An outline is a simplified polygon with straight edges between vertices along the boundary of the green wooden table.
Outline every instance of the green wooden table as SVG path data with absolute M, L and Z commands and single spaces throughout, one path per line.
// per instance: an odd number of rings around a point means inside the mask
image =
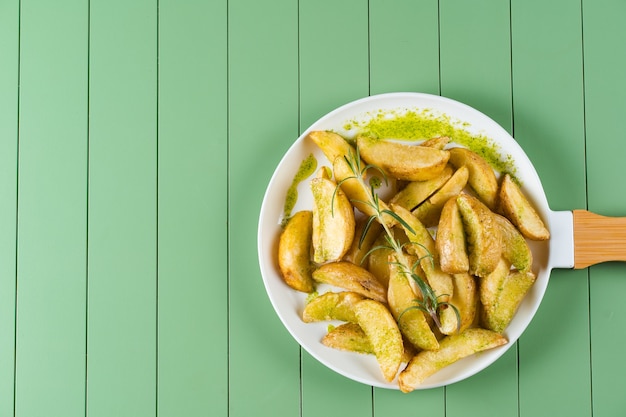
M 626 413 L 624 346 L 626 342 L 626 266 L 614 262 L 576 271 L 555 270 L 537 316 L 515 347 L 484 372 L 452 386 L 404 394 L 355 383 L 324 368 L 297 345 L 280 323 L 265 293 L 257 262 L 256 235 L 258 214 L 265 187 L 282 154 L 306 127 L 329 110 L 357 98 L 383 92 L 416 91 L 443 95 L 465 102 L 492 117 L 513 134 L 532 159 L 542 179 L 552 210 L 587 208 L 603 215 L 626 216 L 626 195 L 622 171 L 626 152 L 623 122 L 626 109 L 626 3 L 622 0 L 195 0 L 0 0 L 0 417 L 105 416 L 343 416 L 617 416 Z

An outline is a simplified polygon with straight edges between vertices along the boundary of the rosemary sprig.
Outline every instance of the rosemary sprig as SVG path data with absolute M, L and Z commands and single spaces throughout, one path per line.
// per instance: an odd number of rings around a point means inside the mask
M 389 216 L 411 233 L 415 233 L 412 227 L 408 224 L 397 214 L 389 209 L 381 209 L 380 198 L 376 191 L 382 183 L 372 178 L 367 185 L 365 179 L 368 170 L 379 172 L 386 186 L 389 182 L 384 171 L 375 165 L 369 164 L 363 166 L 357 146 L 355 154 L 351 153 L 344 158 L 353 175 L 347 177 L 338 182 L 335 194 L 343 183 L 349 180 L 359 181 L 364 189 L 368 189 L 368 201 L 355 200 L 351 201 L 366 205 L 372 208 L 372 213 L 367 220 L 360 237 L 359 244 L 359 249 L 372 225 L 376 220 L 381 224 L 385 233 L 385 239 L 388 245 L 382 245 L 371 248 L 365 255 L 363 259 L 376 250 L 385 249 L 390 249 L 394 251 L 396 260 L 394 263 L 402 273 L 415 282 L 419 292 L 414 300 L 415 305 L 407 308 L 399 315 L 398 320 L 408 311 L 416 309 L 431 317 L 435 325 L 441 330 L 441 323 L 439 319 L 439 312 L 445 308 L 453 308 L 457 321 L 457 332 L 460 327 L 460 314 L 456 306 L 446 301 L 441 301 L 439 298 L 449 296 L 445 294 L 437 296 L 430 286 L 416 271 L 422 260 L 428 258 L 433 262 L 433 256 L 424 246 L 414 242 L 409 243 L 421 245 L 427 254 L 420 258 L 411 266 L 403 252 L 403 244 L 395 237 L 391 228 L 384 217 Z

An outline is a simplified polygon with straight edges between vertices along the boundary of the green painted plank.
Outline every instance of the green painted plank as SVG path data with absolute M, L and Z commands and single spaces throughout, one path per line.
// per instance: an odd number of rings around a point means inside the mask
M 350 101 L 369 95 L 368 28 L 368 2 L 364 0 L 351 0 L 339 2 L 331 0 L 302 0 L 299 5 L 300 36 L 299 41 L 300 107 L 300 127 L 303 131 L 327 112 Z
M 87 162 L 87 36 L 88 24 L 87 3 L 79 1 L 66 1 L 54 4 L 42 1 L 21 3 L 20 16 L 20 80 L 17 281 L 18 287 L 15 416 L 85 415 L 85 331 Z
M 227 172 L 226 107 L 226 2 L 191 2 L 159 1 L 159 21 L 158 216 L 158 386 L 157 411 L 159 416 L 199 416 L 227 414 L 227 240 L 225 219 L 227 215 L 226 184 Z
M 372 387 L 351 380 L 322 365 L 305 351 L 302 353 L 302 389 L 303 393 L 302 402 L 302 417 L 313 417 L 320 416 L 331 417 L 368 416 L 372 414 Z
M 367 96 L 369 92 L 368 45 L 368 2 L 361 0 L 354 0 L 339 2 L 331 0 L 300 1 L 299 14 L 300 29 L 299 33 L 300 91 L 300 130 L 303 131 L 321 116 L 339 106 L 356 99 Z M 307 354 L 303 352 L 302 369 L 302 416 L 330 415 L 337 416 L 359 416 L 372 413 L 372 388 L 334 373 Z
M 410 91 L 439 94 L 439 35 L 438 0 L 373 0 L 369 3 L 370 25 L 369 41 L 370 45 L 370 82 L 371 94 L 399 91 Z
M 89 184 L 88 308 L 87 367 L 87 413 L 91 416 L 154 416 L 156 404 L 156 371 L 157 205 L 157 154 L 157 41 L 157 9 L 155 1 L 92 1 L 90 5 Z
M 374 389 L 374 399 L 373 416 L 380 417 L 415 416 L 421 415 L 438 416 L 445 416 L 445 387 L 427 389 L 425 390 L 416 390 L 408 394 L 395 390 Z
M 515 137 L 532 161 L 540 176 L 551 207 L 556 210 L 585 208 L 584 136 L 582 76 L 582 44 L 580 8 L 576 3 L 568 1 L 551 2 L 536 1 L 517 1 L 512 3 L 513 57 L 513 79 L 515 122 Z
M 593 2 L 585 0 L 583 4 L 583 23 L 585 78 L 585 108 L 589 209 L 603 215 L 614 216 L 626 216 L 626 201 L 622 188 L 621 173 L 624 151 L 623 130 L 620 124 L 626 103 L 626 82 L 623 76 L 626 66 L 626 55 L 623 42 L 626 30 L 620 21 L 626 12 L 626 3 L 618 1 Z M 620 296 L 626 289 L 624 278 L 625 266 L 620 263 L 590 267 L 592 380 L 593 394 L 593 416 L 602 417 L 622 414 L 626 407 L 626 399 L 620 389 L 626 382 L 626 366 L 621 358 L 623 353 L 621 348 L 626 342 L 626 337 L 621 329 L 626 328 L 626 309 Z
M 441 66 L 441 95 L 456 99 L 476 108 L 492 118 L 506 129 L 511 130 L 511 61 L 509 3 L 501 0 L 482 0 L 470 2 L 459 0 L 440 0 L 440 44 Z
M 497 0 L 484 0 L 472 2 L 446 0 L 440 2 L 441 84 L 442 95 L 456 99 L 476 108 L 492 118 L 510 132 L 512 127 L 511 62 L 510 35 L 510 11 L 508 2 Z M 454 384 L 446 388 L 446 416 L 479 416 L 492 415 L 495 411 L 498 416 L 517 416 L 517 357 L 514 345 L 508 352 L 489 368 L 474 377 Z M 488 401 L 485 400 L 485 392 L 489 392 Z
M 439 17 L 438 2 L 431 0 L 410 1 L 404 0 L 385 1 L 375 0 L 369 3 L 370 75 L 370 88 L 372 94 L 396 91 L 414 91 L 435 94 L 439 94 Z M 445 412 L 445 387 L 404 394 L 398 391 L 374 388 L 373 413 L 378 417 L 402 415 L 413 415 L 417 413 L 432 416 L 443 416 Z
M 3 58 L 0 62 L 0 193 L 3 197 L 0 201 L 0 318 L 0 390 L 0 417 L 14 417 L 15 336 L 16 257 L 17 170 L 18 116 L 19 22 L 19 1 L 4 2 L 0 14 L 0 54 Z
M 228 192 L 229 304 L 229 413 L 230 417 L 265 416 L 294 416 L 300 413 L 300 353 L 298 345 L 286 331 L 272 307 L 266 294 L 259 271 L 256 241 L 259 211 L 266 186 L 284 151 L 298 137 L 297 23 L 298 15 L 297 2 L 290 0 L 275 1 L 270 3 L 235 0 L 228 1 L 229 110 L 228 138 L 229 150 Z
M 515 136 L 533 162 L 541 178 L 551 206 L 556 209 L 585 207 L 584 141 L 582 77 L 582 46 L 580 4 L 568 1 L 551 2 L 531 1 L 514 1 L 512 5 L 512 47 Z M 550 283 L 539 311 L 520 341 L 520 411 L 523 416 L 575 415 L 582 416 L 591 414 L 589 354 L 588 284 L 586 271 L 555 271 L 551 274 Z M 568 319 L 563 321 L 565 311 Z

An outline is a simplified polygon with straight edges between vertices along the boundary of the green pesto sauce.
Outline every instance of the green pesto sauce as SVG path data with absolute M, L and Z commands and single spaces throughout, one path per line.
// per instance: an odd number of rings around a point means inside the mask
M 354 120 L 349 122 L 344 126 L 345 131 L 355 129 L 360 134 L 380 139 L 387 138 L 410 141 L 420 141 L 443 136 L 449 137 L 451 141 L 468 148 L 480 155 L 497 171 L 501 173 L 508 173 L 515 177 L 515 167 L 511 155 L 501 155 L 497 144 L 491 139 L 483 135 L 472 134 L 467 130 L 468 124 L 452 121 L 448 115 L 434 115 L 430 109 L 421 109 L 419 110 L 411 110 L 404 112 L 391 110 L 379 111 L 370 118 L 363 121 Z
M 291 217 L 293 209 L 298 199 L 298 193 L 297 188 L 300 183 L 314 173 L 317 167 L 317 161 L 313 154 L 311 154 L 302 161 L 298 170 L 294 177 L 286 195 L 284 207 L 282 226 L 284 227 Z

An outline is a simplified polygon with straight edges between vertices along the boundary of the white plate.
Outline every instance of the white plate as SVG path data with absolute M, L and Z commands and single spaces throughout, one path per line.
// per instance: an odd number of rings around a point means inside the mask
M 313 152 L 318 161 L 318 167 L 330 164 L 321 151 L 304 137 L 312 130 L 332 130 L 347 137 L 354 133 L 343 128 L 352 120 L 366 120 L 379 112 L 429 109 L 435 116 L 446 115 L 453 122 L 463 123 L 467 132 L 488 137 L 498 144 L 501 155 L 513 157 L 517 177 L 522 181 L 524 192 L 535 205 L 549 228 L 549 207 L 538 176 L 532 164 L 516 141 L 500 126 L 484 114 L 464 104 L 443 97 L 419 93 L 392 93 L 372 96 L 349 103 L 327 114 L 312 125 L 298 138 L 286 153 L 277 167 L 268 185 L 261 209 L 258 228 L 258 251 L 260 268 L 267 293 L 276 312 L 284 325 L 299 344 L 316 359 L 329 368 L 353 380 L 373 386 L 394 389 L 398 389 L 396 381 L 389 383 L 383 379 L 378 364 L 373 356 L 339 351 L 323 346 L 320 341 L 327 331 L 328 323 L 305 323 L 300 319 L 307 295 L 293 290 L 284 283 L 278 270 L 276 256 L 286 193 L 302 161 Z M 467 378 L 482 370 L 494 362 L 510 348 L 526 328 L 537 310 L 547 286 L 550 270 L 548 263 L 550 245 L 546 242 L 538 243 L 533 242 L 532 247 L 535 260 L 534 270 L 539 277 L 504 334 L 510 340 L 507 345 L 468 357 L 444 369 L 430 377 L 416 389 L 426 389 L 450 384 Z M 293 212 L 313 207 L 306 179 L 298 187 L 299 197 Z

